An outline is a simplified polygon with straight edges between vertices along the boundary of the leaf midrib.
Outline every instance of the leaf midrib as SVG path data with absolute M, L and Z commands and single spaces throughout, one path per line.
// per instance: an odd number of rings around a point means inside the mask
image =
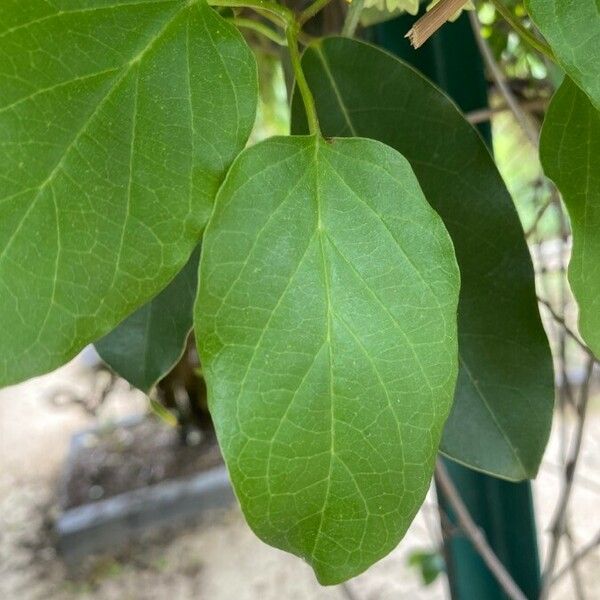
M 480 397 L 492 421 L 498 430 L 501 436 L 525 475 L 529 472 L 525 467 L 510 439 L 500 425 L 493 410 L 488 401 L 485 395 L 476 383 L 465 360 L 459 355 L 460 364 L 465 371 L 474 388 Z M 320 60 L 327 75 L 334 93 L 340 109 L 351 132 L 354 136 L 358 135 L 350 116 L 350 112 L 344 101 L 339 88 L 327 61 L 325 54 L 320 47 L 315 46 L 314 49 Z
M 516 449 L 513 445 L 509 437 L 506 433 L 496 417 L 495 413 L 489 403 L 486 396 L 480 388 L 478 382 L 473 376 L 461 354 L 459 352 L 459 361 L 463 368 L 471 384 L 477 393 L 481 400 L 483 405 L 489 414 L 491 419 L 519 466 L 521 467 L 523 476 L 527 477 L 529 471 L 523 463 Z

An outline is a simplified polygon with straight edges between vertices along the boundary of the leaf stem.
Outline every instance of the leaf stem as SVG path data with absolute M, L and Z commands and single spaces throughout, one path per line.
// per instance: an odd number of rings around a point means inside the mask
M 234 17 L 236 18 L 226 19 L 238 27 L 249 29 L 254 31 L 266 37 L 275 43 L 281 46 L 286 46 L 287 42 L 286 38 L 275 31 L 265 24 L 255 20 L 241 17 Z
M 325 7 L 332 0 L 316 0 L 312 4 L 308 6 L 305 10 L 300 13 L 298 20 L 299 24 L 302 25 L 306 22 L 311 19 Z
M 309 87 L 302 68 L 300 54 L 298 47 L 298 39 L 304 35 L 301 29 L 302 23 L 311 18 L 332 0 L 317 0 L 304 11 L 298 18 L 290 9 L 269 0 L 207 0 L 211 6 L 221 6 L 245 8 L 251 8 L 260 13 L 264 12 L 277 16 L 285 27 L 288 50 L 297 85 L 301 93 L 307 117 L 310 133 L 314 135 L 321 135 L 314 98 Z M 248 19 L 235 19 L 242 26 L 248 26 L 259 32 L 257 24 Z M 268 34 L 261 27 L 260 31 L 275 41 L 271 34 L 278 35 L 267 27 Z
M 352 38 L 355 34 L 364 5 L 364 0 L 352 0 L 348 10 L 342 31 L 343 36 Z
M 302 97 L 305 109 L 310 133 L 314 135 L 321 135 L 314 98 L 309 87 L 302 68 L 300 54 L 298 48 L 298 37 L 300 26 L 297 21 L 291 21 L 286 29 L 287 42 L 290 58 L 296 81 Z
M 287 25 L 295 20 L 293 12 L 288 8 L 275 2 L 268 0 L 208 0 L 208 4 L 212 6 L 240 8 L 251 8 L 258 11 L 263 11 L 274 15 L 278 17 L 282 24 Z
M 551 60 L 556 62 L 554 54 L 549 46 L 543 41 L 539 39 L 529 30 L 522 23 L 501 0 L 491 0 L 491 2 L 497 11 L 503 18 L 518 34 L 522 39 L 533 48 Z

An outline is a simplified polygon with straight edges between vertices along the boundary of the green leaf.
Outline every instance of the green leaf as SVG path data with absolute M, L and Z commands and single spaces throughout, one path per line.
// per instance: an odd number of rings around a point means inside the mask
M 600 4 L 598 0 L 579 0 L 575 1 L 555 0 L 525 0 L 526 7 L 533 21 L 549 43 L 559 62 L 569 75 L 588 95 L 597 108 L 600 109 Z
M 431 585 L 438 577 L 442 573 L 446 571 L 445 561 L 443 555 L 438 551 L 415 551 L 408 557 L 408 565 L 419 568 L 422 581 L 425 586 Z
M 513 481 L 535 476 L 548 438 L 554 402 L 552 360 L 536 303 L 533 267 L 514 205 L 483 141 L 448 97 L 411 67 L 373 46 L 344 38 L 330 38 L 308 48 L 303 63 L 310 86 L 314 93 L 321 126 L 325 135 L 338 136 L 358 135 L 379 140 L 401 152 L 410 162 L 428 201 L 441 216 L 453 240 L 461 273 L 459 320 L 460 370 L 454 405 L 443 435 L 441 450 L 450 457 L 473 468 Z M 301 103 L 293 102 L 293 127 L 296 132 L 305 132 Z
M 566 78 L 552 100 L 546 115 L 541 137 L 540 154 L 545 174 L 555 182 L 561 193 L 570 217 L 573 239 L 572 255 L 569 267 L 569 279 L 572 290 L 579 304 L 579 331 L 596 356 L 600 356 L 600 113 L 592 104 L 589 99 L 573 82 Z
M 97 351 L 103 360 L 116 372 L 137 388 L 148 393 L 154 385 L 168 373 L 181 357 L 193 324 L 193 307 L 197 290 L 197 277 L 199 257 L 199 249 L 193 253 L 185 267 L 162 292 L 127 318 L 110 333 L 94 344 Z
M 253 124 L 257 99 L 256 63 L 251 52 L 237 31 L 200 0 L 52 0 L 3 0 L 0 10 L 0 306 L 0 386 L 53 369 L 74 356 L 86 343 L 96 340 L 162 289 L 181 269 L 198 242 L 225 171 L 246 142 Z
M 312 565 L 321 583 L 334 584 L 358 574 L 396 547 L 418 509 L 428 489 L 442 428 L 449 410 L 456 377 L 456 309 L 459 281 L 452 245 L 440 219 L 428 205 L 406 160 L 392 149 L 369 139 L 324 140 L 314 137 L 273 138 L 244 151 L 234 163 L 217 198 L 215 210 L 204 239 L 195 326 L 214 422 L 235 489 L 249 524 L 261 539 L 304 558 Z

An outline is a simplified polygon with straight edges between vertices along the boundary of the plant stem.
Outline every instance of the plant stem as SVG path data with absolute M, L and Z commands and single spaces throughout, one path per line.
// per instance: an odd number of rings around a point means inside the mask
M 564 319 L 554 309 L 551 303 L 546 299 L 538 295 L 537 300 L 539 304 L 544 306 L 554 321 L 564 329 L 566 334 L 572 339 L 589 358 L 595 361 L 597 360 L 591 350 L 567 324 Z
M 364 0 L 352 0 L 352 1 L 348 10 L 342 31 L 342 35 L 346 37 L 354 37 L 364 5 Z
M 281 46 L 286 46 L 287 42 L 286 38 L 275 31 L 265 24 L 255 20 L 246 18 L 236 17 L 228 20 L 238 27 L 240 27 L 252 30 L 266 37 L 275 43 Z
M 507 84 L 504 74 L 495 59 L 487 43 L 483 38 L 480 31 L 480 25 L 478 17 L 472 10 L 469 16 L 476 42 L 487 68 L 499 91 L 521 127 L 534 148 L 538 149 L 538 141 L 539 133 L 532 124 L 529 118 L 524 112 Z
M 309 87 L 302 68 L 300 54 L 298 48 L 298 35 L 300 27 L 299 22 L 293 21 L 288 24 L 286 31 L 287 42 L 290 58 L 296 81 L 302 97 L 305 109 L 310 133 L 314 135 L 321 135 L 314 99 Z
M 284 6 L 268 0 L 208 0 L 208 4 L 212 6 L 226 7 L 249 8 L 259 11 L 264 11 L 278 17 L 282 24 L 286 25 L 294 20 L 294 14 L 290 9 Z
M 577 408 L 578 420 L 573 437 L 570 453 L 565 466 L 564 475 L 564 483 L 551 524 L 549 528 L 552 534 L 552 539 L 547 554 L 546 564 L 542 574 L 542 588 L 538 600 L 546 600 L 550 592 L 561 538 L 563 534 L 569 502 L 574 485 L 574 479 L 582 444 L 584 428 L 586 421 L 590 384 L 593 374 L 593 370 L 595 361 L 593 356 L 589 356 L 587 364 L 586 377 L 580 389 L 580 399 Z
M 559 581 L 562 577 L 568 573 L 571 569 L 600 545 L 600 531 L 598 531 L 589 542 L 579 549 L 573 556 L 554 576 L 551 583 L 553 585 Z
M 461 528 L 479 555 L 488 567 L 508 597 L 514 600 L 528 600 L 489 545 L 484 535 L 473 519 L 449 476 L 445 467 L 442 462 L 438 459 L 435 473 L 436 483 L 444 494 L 455 514 Z
M 306 22 L 312 18 L 324 8 L 332 0 L 316 0 L 312 4 L 308 6 L 305 10 L 301 12 L 298 21 L 301 26 Z
M 539 39 L 529 30 L 522 23 L 510 10 L 507 6 L 505 6 L 502 0 L 491 0 L 492 3 L 497 11 L 504 19 L 519 35 L 522 39 L 533 48 L 551 60 L 557 62 L 551 49 L 546 43 Z

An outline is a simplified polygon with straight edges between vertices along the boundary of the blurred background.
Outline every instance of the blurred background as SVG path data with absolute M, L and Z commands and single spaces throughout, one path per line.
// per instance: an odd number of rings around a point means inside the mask
M 70 363 L 55 372 L 0 391 L 0 599 L 236 599 L 440 599 L 449 597 L 443 552 L 443 536 L 461 535 L 438 507 L 433 488 L 403 542 L 390 556 L 344 586 L 320 588 L 306 564 L 261 543 L 247 527 L 228 487 L 206 408 L 205 388 L 192 341 L 174 371 L 148 397 L 108 370 L 91 346 Z M 558 556 L 551 599 L 597 598 L 600 584 L 600 518 L 600 389 L 597 365 L 576 334 L 577 313 L 565 276 L 570 250 L 569 222 L 554 187 L 543 177 L 534 144 L 548 101 L 561 76 L 519 40 L 488 1 L 479 4 L 480 33 L 489 51 L 489 108 L 465 115 L 474 124 L 491 123 L 494 155 L 518 209 L 536 268 L 540 308 L 554 352 L 557 387 L 556 416 L 550 442 L 533 488 L 538 542 L 542 560 L 556 541 L 550 528 L 565 495 L 565 486 L 572 486 Z M 289 132 L 285 70 L 278 50 L 251 32 L 248 39 L 261 58 L 261 104 L 252 143 L 269 136 Z M 499 89 L 498 72 L 521 113 L 507 110 L 506 95 Z M 529 28 L 521 2 L 504 3 Z M 575 474 L 569 472 L 574 447 L 581 441 Z M 211 487 L 205 503 L 196 501 L 203 485 Z M 325 19 L 335 20 L 334 5 Z

